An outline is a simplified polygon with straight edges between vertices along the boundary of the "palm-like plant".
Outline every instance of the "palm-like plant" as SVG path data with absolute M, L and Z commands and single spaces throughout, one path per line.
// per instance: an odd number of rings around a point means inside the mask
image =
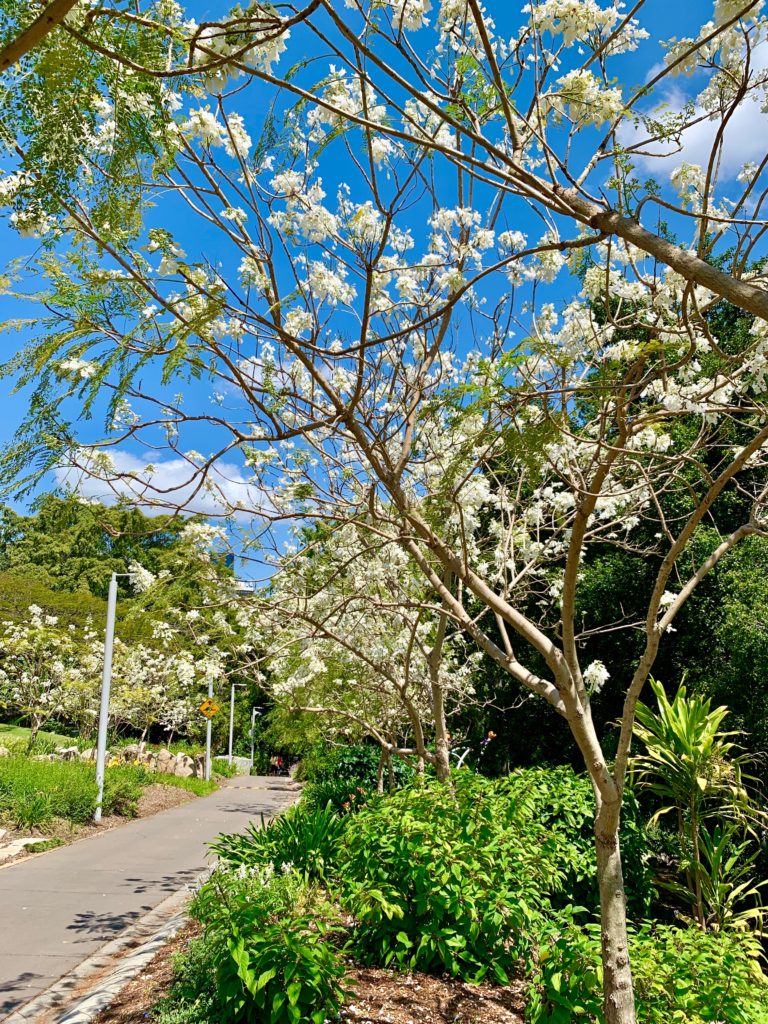
M 711 708 L 711 699 L 689 694 L 682 684 L 671 702 L 657 680 L 649 682 L 657 701 L 658 711 L 639 703 L 635 733 L 645 746 L 645 751 L 632 759 L 636 782 L 657 797 L 661 803 L 650 821 L 654 822 L 669 814 L 675 816 L 685 869 L 686 887 L 673 883 L 667 887 L 689 899 L 700 927 L 720 927 L 735 920 L 734 902 L 756 893 L 756 886 L 737 870 L 737 862 L 743 862 L 750 844 L 746 838 L 766 816 L 756 805 L 748 787 L 755 779 L 744 770 L 754 760 L 734 739 L 739 733 L 721 729 L 729 710 L 725 707 Z M 713 818 L 717 826 L 710 835 L 707 825 Z

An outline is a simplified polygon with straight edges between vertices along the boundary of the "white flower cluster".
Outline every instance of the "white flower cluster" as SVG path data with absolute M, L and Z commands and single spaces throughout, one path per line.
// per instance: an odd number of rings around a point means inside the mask
M 199 139 L 205 147 L 222 147 L 229 156 L 247 160 L 253 142 L 245 129 L 245 124 L 241 115 L 234 113 L 228 114 L 226 125 L 219 120 L 218 115 L 207 107 L 202 107 L 191 111 L 187 120 L 180 127 L 181 134 L 190 139 Z
M 545 93 L 543 98 L 545 109 L 553 110 L 560 117 L 568 116 L 578 128 L 591 125 L 598 127 L 606 122 L 611 122 L 620 114 L 624 107 L 621 89 L 617 87 L 607 89 L 590 70 L 574 69 L 555 81 L 559 89 Z

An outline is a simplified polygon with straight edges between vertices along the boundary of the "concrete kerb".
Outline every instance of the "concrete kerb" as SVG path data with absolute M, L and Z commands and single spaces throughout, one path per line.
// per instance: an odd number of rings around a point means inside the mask
M 82 962 L 65 976 L 2 1020 L 2 1024 L 87 1024 L 112 1002 L 122 989 L 154 956 L 167 940 L 177 932 L 185 920 L 185 907 L 194 890 L 211 872 L 207 869 L 197 877 L 195 884 L 172 894 L 114 939 Z

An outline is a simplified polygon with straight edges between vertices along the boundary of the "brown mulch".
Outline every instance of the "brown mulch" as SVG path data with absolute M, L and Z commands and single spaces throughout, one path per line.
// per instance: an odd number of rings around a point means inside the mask
M 193 792 L 178 787 L 170 786 L 159 783 L 148 785 L 144 790 L 138 802 L 138 817 L 143 818 L 165 811 L 197 798 Z
M 435 977 L 419 974 L 405 975 L 384 969 L 355 967 L 350 973 L 348 979 L 355 991 L 342 1012 L 342 1019 L 359 1024 L 522 1024 L 524 1007 L 520 991 L 514 987 L 502 987 L 489 984 L 470 985 L 449 977 Z
M 107 815 L 97 824 L 93 822 L 76 824 L 66 819 L 55 818 L 42 827 L 25 828 L 17 829 L 0 821 L 0 827 L 8 828 L 6 834 L 0 838 L 0 846 L 24 838 L 42 838 L 58 840 L 58 845 L 65 845 L 122 825 L 133 819 L 117 815 Z M 144 789 L 137 805 L 137 817 L 144 818 L 163 812 L 196 798 L 195 794 L 182 788 L 155 783 L 148 786 Z M 0 868 L 20 861 L 38 853 L 44 853 L 33 847 L 1 862 Z
M 168 994 L 173 976 L 172 957 L 186 947 L 188 941 L 201 932 L 198 922 L 188 921 L 159 951 L 148 965 L 135 977 L 128 982 L 111 1005 L 94 1018 L 91 1024 L 146 1024 L 151 1010 L 161 998 Z
M 470 985 L 451 978 L 399 973 L 389 970 L 351 965 L 346 981 L 353 992 L 341 1013 L 341 1019 L 352 1024 L 522 1024 L 524 1005 L 519 988 L 494 986 L 490 984 Z M 172 959 L 201 928 L 196 922 L 189 922 L 161 949 L 143 972 L 127 984 L 112 1005 L 97 1016 L 91 1024 L 146 1024 L 156 1003 L 169 992 L 173 974 Z

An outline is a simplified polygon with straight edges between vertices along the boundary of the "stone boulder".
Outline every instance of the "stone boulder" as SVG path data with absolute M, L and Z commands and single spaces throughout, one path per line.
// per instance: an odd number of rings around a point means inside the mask
M 11 752 L 8 748 L 4 746 L 0 746 L 0 757 L 7 757 L 11 756 Z
M 128 761 L 132 761 L 137 760 L 140 752 L 140 748 L 138 744 L 129 744 L 121 751 L 123 760 Z
M 174 775 L 181 777 L 191 777 L 195 775 L 195 763 L 193 758 L 186 754 L 178 754 L 175 760 L 175 764 Z
M 65 761 L 71 761 L 79 759 L 80 753 L 76 746 L 71 746 L 69 747 L 58 747 L 55 752 L 58 758 Z
M 97 747 L 92 747 L 84 750 L 80 752 L 79 756 L 82 761 L 95 761 L 97 756 Z

